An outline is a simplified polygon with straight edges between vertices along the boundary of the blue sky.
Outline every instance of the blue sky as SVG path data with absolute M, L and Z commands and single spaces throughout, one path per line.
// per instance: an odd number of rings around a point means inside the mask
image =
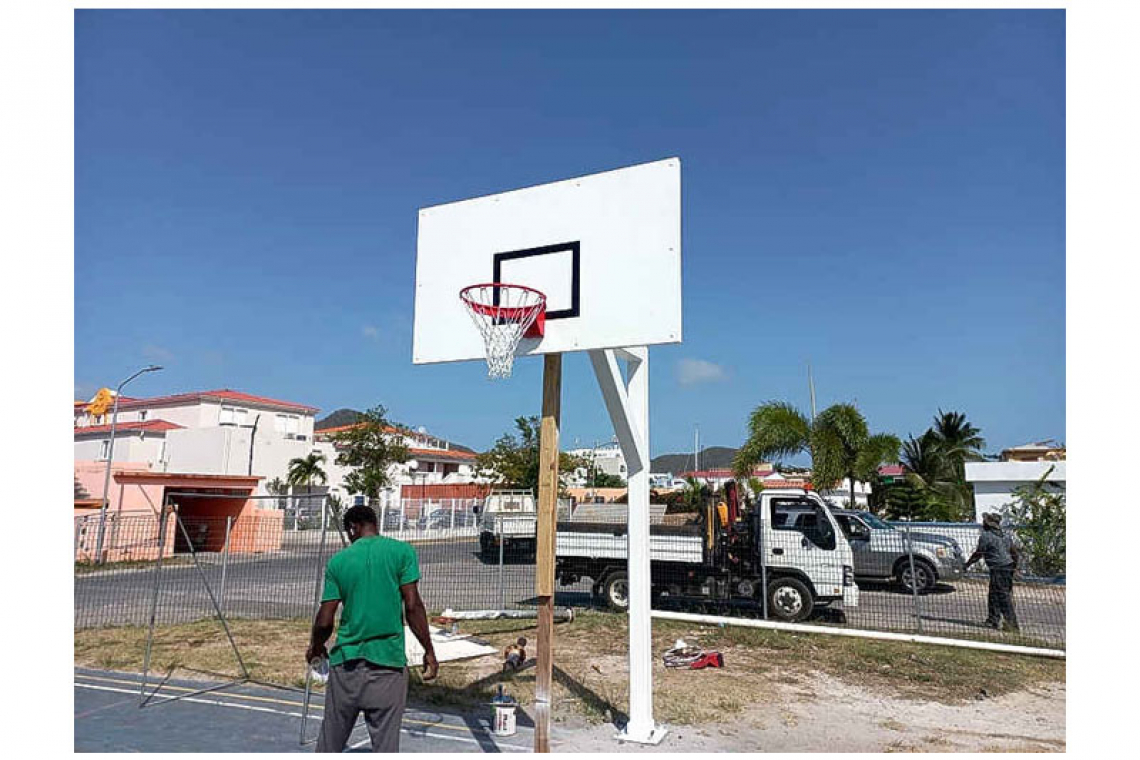
M 130 386 L 131 396 L 227 387 L 333 408 L 385 404 L 393 418 L 482 449 L 522 415 L 539 412 L 541 361 L 520 360 L 510 383 L 490 383 L 480 363 L 413 367 L 410 334 L 417 208 L 676 155 L 683 161 L 684 344 L 651 350 L 651 432 L 653 453 L 689 450 L 698 423 L 703 444 L 739 445 L 748 411 L 768 398 L 808 405 L 806 363 L 812 363 L 819 405 L 856 400 L 874 431 L 920 434 L 939 407 L 964 411 L 996 449 L 1036 439 L 1065 439 L 1065 31 L 1062 11 L 374 12 L 79 11 L 76 15 L 75 143 L 76 391 L 83 398 L 153 360 L 167 368 Z M 568 354 L 563 387 L 563 442 L 589 444 L 613 434 L 587 359 Z

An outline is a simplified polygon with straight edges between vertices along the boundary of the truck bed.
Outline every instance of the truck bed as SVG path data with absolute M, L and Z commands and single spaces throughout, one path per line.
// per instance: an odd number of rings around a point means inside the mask
M 627 525 L 621 524 L 559 522 L 557 528 L 556 557 L 574 557 L 618 559 L 627 559 Z M 701 526 L 689 525 L 676 526 L 664 525 L 650 525 L 650 558 L 654 561 L 693 563 L 698 564 L 704 562 L 704 534 Z

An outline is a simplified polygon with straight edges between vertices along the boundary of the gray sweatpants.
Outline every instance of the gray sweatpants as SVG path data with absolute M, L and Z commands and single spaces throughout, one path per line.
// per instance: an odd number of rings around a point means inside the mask
M 384 668 L 363 660 L 354 660 L 331 667 L 325 692 L 324 715 L 316 747 L 317 752 L 342 752 L 356 723 L 357 716 L 363 710 L 373 752 L 398 752 L 401 722 L 406 700 L 407 678 L 406 669 Z

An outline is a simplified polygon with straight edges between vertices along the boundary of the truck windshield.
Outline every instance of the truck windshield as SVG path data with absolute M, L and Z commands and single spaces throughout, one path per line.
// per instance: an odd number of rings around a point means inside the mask
M 884 530 L 894 530 L 894 527 L 884 521 L 880 518 L 868 512 L 863 512 L 859 514 L 863 521 L 865 522 L 873 528 Z

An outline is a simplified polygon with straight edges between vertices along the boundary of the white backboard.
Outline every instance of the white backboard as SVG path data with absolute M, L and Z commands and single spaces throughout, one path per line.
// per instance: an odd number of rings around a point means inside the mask
M 413 358 L 415 364 L 484 359 L 484 343 L 458 296 L 461 289 L 470 285 L 499 281 L 541 289 L 548 299 L 544 338 L 521 340 L 517 356 L 681 342 L 682 331 L 680 159 L 673 158 L 420 210 L 418 223 Z

